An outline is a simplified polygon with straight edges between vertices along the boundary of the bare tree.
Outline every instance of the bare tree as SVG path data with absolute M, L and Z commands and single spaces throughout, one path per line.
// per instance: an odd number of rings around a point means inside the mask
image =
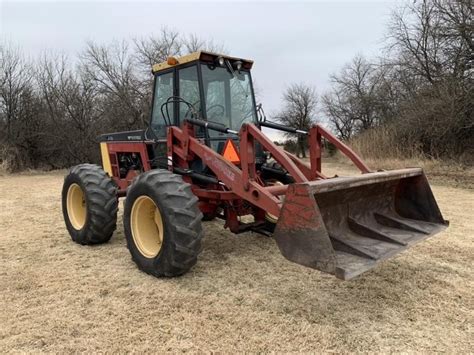
M 438 21 L 434 16 L 434 4 L 430 1 L 423 0 L 421 5 L 414 3 L 410 5 L 406 5 L 399 10 L 393 13 L 390 28 L 392 43 L 392 49 L 397 52 L 396 60 L 407 70 L 408 69 L 416 76 L 423 78 L 432 84 L 437 79 L 442 71 L 441 58 L 439 57 L 441 44 L 439 38 L 435 37 L 432 28 L 439 25 Z
M 51 124 L 58 129 L 43 132 L 45 138 L 52 138 L 54 144 L 50 146 L 45 144 L 54 155 L 56 160 L 71 161 L 92 161 L 96 158 L 95 147 L 97 131 L 103 117 L 103 112 L 98 101 L 99 95 L 98 85 L 86 72 L 79 69 L 75 70 L 69 67 L 65 56 L 44 55 L 37 67 L 37 81 L 41 97 L 46 107 L 47 117 L 44 121 L 45 124 Z M 49 163 L 54 166 L 54 161 Z M 45 139 L 45 143 L 51 140 Z
M 394 58 L 394 64 L 400 65 L 404 71 L 408 72 L 415 78 L 422 79 L 418 84 L 428 83 L 434 84 L 447 76 L 456 77 L 463 77 L 473 59 L 474 47 L 474 29 L 472 19 L 474 17 L 472 0 L 420 0 L 407 4 L 393 13 L 390 25 L 389 47 L 390 51 L 390 56 Z M 417 84 L 414 79 L 410 85 Z
M 149 92 L 150 88 L 141 81 L 135 69 L 135 63 L 134 58 L 126 42 L 115 42 L 109 46 L 96 44 L 88 41 L 86 49 L 81 57 L 81 70 L 96 83 L 103 97 L 104 107 L 111 119 L 119 120 L 119 124 L 113 126 L 118 128 L 131 129 L 143 124 L 149 104 Z
M 175 30 L 170 29 L 167 27 L 162 27 L 159 33 L 145 38 L 138 38 L 134 40 L 137 61 L 144 72 L 149 73 L 153 65 L 167 60 L 168 56 L 179 56 L 202 50 L 219 53 L 225 53 L 224 46 L 216 43 L 211 39 L 203 39 L 194 34 L 184 35 Z
M 322 97 L 322 103 L 324 111 L 330 122 L 340 138 L 346 140 L 351 138 L 355 130 L 355 122 L 353 114 L 350 106 L 345 97 L 342 97 L 342 94 L 336 91 L 330 93 L 325 93 Z
M 15 123 L 20 119 L 23 103 L 24 105 L 25 96 L 31 89 L 32 82 L 31 67 L 24 59 L 20 50 L 9 43 L 0 44 L 0 103 L 1 117 L 4 123 L 7 142 L 12 142 L 15 137 Z
M 440 27 L 439 34 L 444 40 L 443 54 L 447 61 L 449 69 L 455 77 L 464 77 L 472 76 L 472 71 L 470 71 L 474 66 L 474 25 L 473 21 L 474 15 L 474 8 L 472 0 L 433 0 L 436 11 L 436 15 L 439 19 Z
M 414 144 L 418 144 L 425 153 L 431 156 L 460 156 L 467 150 L 473 150 L 472 136 L 474 132 L 472 81 L 473 45 L 474 32 L 472 0 L 424 0 L 413 2 L 394 14 L 391 25 L 389 61 L 395 74 L 394 79 L 403 84 L 400 91 L 399 114 L 396 127 L 400 140 L 406 142 L 408 136 Z
M 21 169 L 36 164 L 35 154 L 38 145 L 35 139 L 36 131 L 41 127 L 38 121 L 39 113 L 39 103 L 35 93 L 32 76 L 32 66 L 23 56 L 21 50 L 10 43 L 0 43 L 0 162 L 4 162 L 10 169 L 15 170 Z
M 158 35 L 152 35 L 146 38 L 140 38 L 134 40 L 137 62 L 143 67 L 145 71 L 149 72 L 154 64 L 162 62 L 166 60 L 170 56 L 180 55 L 182 51 L 183 43 L 180 33 L 176 31 L 168 29 L 167 27 L 162 27 Z
M 379 66 L 370 63 L 364 58 L 360 56 L 356 56 L 351 63 L 345 66 L 339 74 L 335 74 L 331 76 L 333 87 L 332 91 L 323 95 L 322 102 L 324 111 L 340 137 L 344 139 L 349 139 L 354 134 L 372 128 L 385 119 L 389 111 L 389 103 L 387 99 L 391 89 L 390 85 L 386 85 L 386 72 L 383 66 Z
M 182 45 L 182 50 L 181 54 L 185 54 L 185 52 L 190 53 L 198 51 L 207 51 L 215 53 L 224 54 L 227 52 L 224 46 L 215 42 L 211 39 L 205 39 L 201 38 L 194 34 L 190 34 L 182 39 L 183 47 Z
M 286 89 L 283 95 L 283 102 L 284 106 L 279 114 L 275 118 L 283 124 L 302 130 L 309 130 L 312 125 L 316 122 L 316 116 L 315 118 L 317 103 L 318 102 L 315 87 L 300 83 L 301 84 L 292 84 Z M 299 156 L 306 157 L 307 140 L 305 136 L 299 135 L 297 137 L 297 155 Z

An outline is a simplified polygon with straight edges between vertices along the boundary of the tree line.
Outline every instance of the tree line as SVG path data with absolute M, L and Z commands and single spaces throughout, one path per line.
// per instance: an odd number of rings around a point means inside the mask
M 468 162 L 474 162 L 474 128 L 473 105 L 474 43 L 473 0 L 416 0 L 394 10 L 387 31 L 386 46 L 378 59 L 371 60 L 359 55 L 330 78 L 332 85 L 331 90 L 318 97 L 313 86 L 303 84 L 291 85 L 282 97 L 286 107 L 275 117 L 285 124 L 307 130 L 314 122 L 316 116 L 325 117 L 331 127 L 340 138 L 356 143 L 366 155 L 377 157 L 410 157 L 416 153 L 431 158 L 445 158 Z M 304 155 L 304 137 L 300 137 L 292 146 Z
M 99 153 L 97 147 L 97 135 L 102 133 L 143 128 L 149 119 L 152 88 L 151 66 L 172 56 L 177 56 L 203 49 L 222 52 L 221 46 L 193 35 L 184 35 L 164 27 L 158 35 L 126 42 L 114 42 L 107 45 L 87 42 L 84 49 L 74 61 L 64 55 L 52 53 L 44 53 L 38 58 L 30 61 L 14 43 L 0 43 L 0 165 L 13 172 L 27 168 L 53 169 L 66 167 L 82 162 L 99 162 Z
M 301 83 L 292 84 L 283 93 L 281 110 L 272 118 L 287 125 L 306 130 L 314 123 L 316 117 L 323 117 L 340 138 L 351 141 L 359 147 L 365 155 L 389 154 L 405 157 L 419 153 L 428 157 L 453 159 L 470 162 L 474 161 L 473 75 L 474 71 L 473 16 L 472 0 L 415 0 L 395 10 L 388 25 L 387 44 L 379 58 L 371 59 L 358 55 L 337 73 L 331 76 L 332 90 L 319 96 L 313 86 Z M 107 45 L 88 42 L 77 58 L 69 58 L 61 54 L 45 53 L 39 58 L 29 59 L 12 43 L 0 42 L 0 165 L 14 171 L 29 168 L 52 169 L 66 167 L 85 161 L 98 162 L 97 134 L 107 132 L 143 128 L 148 120 L 152 93 L 151 65 L 164 61 L 169 56 L 180 55 L 202 49 L 221 52 L 224 48 L 210 41 L 164 28 L 158 35 L 131 41 L 114 42 Z M 302 135 L 295 141 L 290 140 L 288 146 L 304 156 L 307 143 Z

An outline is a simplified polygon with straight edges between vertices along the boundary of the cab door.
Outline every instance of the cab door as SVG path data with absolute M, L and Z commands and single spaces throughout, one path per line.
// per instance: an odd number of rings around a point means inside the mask
M 153 130 L 156 137 L 166 139 L 167 131 L 166 129 L 168 125 L 176 125 L 175 106 L 174 102 L 167 102 L 169 98 L 176 95 L 175 88 L 175 72 L 173 68 L 170 71 L 158 74 L 155 77 L 153 100 L 151 123 L 151 127 Z

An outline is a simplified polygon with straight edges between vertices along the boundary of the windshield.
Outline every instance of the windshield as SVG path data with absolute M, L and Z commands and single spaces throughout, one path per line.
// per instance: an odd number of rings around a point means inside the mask
M 202 74 L 205 102 L 207 120 L 222 124 L 227 127 L 235 130 L 239 130 L 242 124 L 248 122 L 254 122 L 256 119 L 256 112 L 254 104 L 250 73 L 242 70 L 240 74 L 237 71 L 232 74 L 225 68 L 212 65 L 202 65 Z

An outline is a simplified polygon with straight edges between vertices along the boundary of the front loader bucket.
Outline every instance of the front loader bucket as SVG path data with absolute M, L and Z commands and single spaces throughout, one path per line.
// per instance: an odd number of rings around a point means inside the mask
M 348 280 L 372 268 L 378 263 L 445 229 L 449 223 L 443 219 L 422 169 L 414 168 L 382 172 L 370 173 L 354 177 L 342 177 L 289 185 L 274 234 L 276 241 L 282 253 L 288 260 L 332 274 L 341 279 Z

